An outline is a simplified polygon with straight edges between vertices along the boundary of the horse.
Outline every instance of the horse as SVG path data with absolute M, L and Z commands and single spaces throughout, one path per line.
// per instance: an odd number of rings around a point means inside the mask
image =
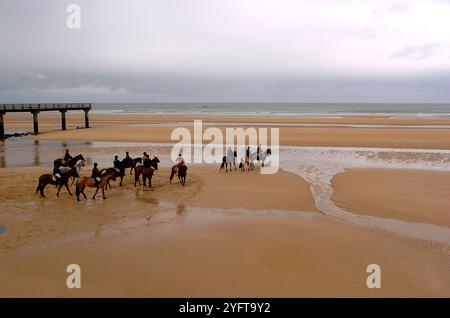
M 265 165 L 265 161 L 267 158 L 267 157 L 271 155 L 271 149 L 269 148 L 264 152 L 265 151 L 260 152 L 259 158 L 261 162 L 261 166 L 264 167 Z
M 135 169 L 135 187 L 138 181 L 140 185 L 141 184 L 139 178 L 142 173 L 143 179 L 143 186 L 146 187 L 146 180 L 148 177 L 149 181 L 149 186 L 151 186 L 151 179 L 153 175 L 153 171 L 158 169 L 158 163 L 160 162 L 159 158 L 155 156 L 151 161 L 151 167 L 154 167 L 152 168 L 146 168 L 142 165 L 136 166 Z
M 63 166 L 68 167 L 72 167 L 80 160 L 85 161 L 84 156 L 83 158 L 82 154 L 80 154 L 68 160 L 67 162 L 63 163 L 63 159 L 61 158 L 55 159 L 54 162 L 54 166 L 60 167 Z
M 187 167 L 186 165 L 182 165 L 181 167 L 176 166 L 172 167 L 172 169 L 170 179 L 170 183 L 172 183 L 172 180 L 175 174 L 177 174 L 180 182 L 184 187 L 186 179 L 187 171 Z
M 227 155 L 225 156 L 223 156 L 221 165 L 219 171 L 220 172 L 222 171 L 225 166 L 226 172 L 228 172 L 228 164 L 230 167 L 230 171 L 232 170 L 231 165 L 233 164 L 236 172 L 236 165 L 237 151 L 232 151 L 231 148 L 227 151 Z
M 249 148 L 246 153 L 245 159 L 245 163 L 246 163 L 248 167 L 248 171 L 253 170 L 254 170 L 254 162 L 256 161 L 257 157 L 257 152 L 251 152 L 251 151 Z
M 126 167 L 131 167 L 129 162 L 132 161 L 126 158 L 121 161 L 120 162 L 119 160 L 118 167 L 112 168 L 115 170 L 114 177 L 114 181 L 116 177 L 120 177 L 120 182 L 119 184 L 122 188 L 123 184 L 123 179 L 125 175 L 125 171 Z M 99 172 L 102 173 L 107 169 L 103 169 Z M 109 183 L 107 184 L 111 187 Z
M 76 165 L 70 168 L 65 166 L 64 172 L 61 172 L 61 177 L 58 189 L 56 194 L 59 198 L 59 193 L 63 185 L 65 185 L 69 194 L 72 195 L 72 194 L 68 186 L 68 180 L 72 177 L 79 177 L 79 173 L 82 165 L 84 165 L 84 161 L 80 160 Z M 47 185 L 50 184 L 58 186 L 57 181 L 53 180 L 52 174 L 44 174 L 39 177 L 38 184 L 35 193 L 40 192 L 41 197 L 45 198 L 44 190 Z
M 130 175 L 132 175 L 133 168 L 134 170 L 139 162 L 140 163 L 142 164 L 142 158 L 140 157 L 132 159 L 130 158 L 126 158 L 121 161 L 124 170 L 127 168 L 131 168 L 130 171 Z
M 103 199 L 107 199 L 106 198 L 104 191 L 107 186 L 110 179 L 114 178 L 114 173 L 112 170 L 108 170 L 107 172 L 100 177 L 100 180 L 97 185 L 94 179 L 90 177 L 80 177 L 76 184 L 76 191 L 77 201 L 80 201 L 80 194 L 82 194 L 83 195 L 85 199 L 87 199 L 86 194 L 85 196 L 84 190 L 87 186 L 88 187 L 96 188 L 96 191 L 92 198 L 93 199 L 95 200 L 95 198 L 100 188 L 102 189 L 102 193 Z

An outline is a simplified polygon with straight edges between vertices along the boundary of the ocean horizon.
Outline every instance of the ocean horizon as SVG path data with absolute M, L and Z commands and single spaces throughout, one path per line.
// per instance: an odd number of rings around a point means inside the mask
M 103 113 L 142 113 L 157 114 L 180 115 L 201 115 L 205 116 L 212 115 L 216 116 L 218 115 L 231 116 L 235 115 L 258 116 L 290 116 L 288 117 L 319 115 L 362 115 L 366 114 L 375 115 L 393 115 L 397 114 L 402 115 L 425 116 L 450 116 L 450 103 L 259 103 L 255 102 L 211 103 L 206 102 L 200 103 L 169 103 L 165 102 L 159 103 L 93 103 L 93 111 Z

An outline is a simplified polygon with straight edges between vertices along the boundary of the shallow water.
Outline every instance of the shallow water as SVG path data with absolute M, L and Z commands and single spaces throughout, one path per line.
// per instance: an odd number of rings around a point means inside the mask
M 335 205 L 331 198 L 334 190 L 331 183 L 333 176 L 350 168 L 385 168 L 408 169 L 424 169 L 442 171 L 450 171 L 450 151 L 440 150 L 397 149 L 351 148 L 344 148 L 308 147 L 300 149 L 293 147 L 285 150 L 286 155 L 280 160 L 282 168 L 300 175 L 311 184 L 310 188 L 317 207 L 321 212 L 329 216 L 340 219 L 359 226 L 379 229 L 420 240 L 433 241 L 450 245 L 450 228 L 428 224 L 403 221 L 363 215 L 365 213 L 351 213 L 344 210 Z
M 412 238 L 450 244 L 450 229 L 446 227 L 395 220 L 361 215 L 364 213 L 350 213 L 336 206 L 331 199 L 333 192 L 331 181 L 335 175 L 351 168 L 385 168 L 408 169 L 424 169 L 442 171 L 450 171 L 450 150 L 442 150 L 375 148 L 329 147 L 282 147 L 280 149 L 280 164 L 281 168 L 299 175 L 311 183 L 310 188 L 318 209 L 326 215 L 340 219 L 362 227 L 370 227 L 384 230 Z M 0 144 L 0 167 L 41 166 L 52 166 L 53 160 L 63 155 L 66 148 L 70 149 L 72 156 L 82 152 L 89 166 L 95 161 L 102 167 L 111 166 L 115 153 L 122 159 L 125 155 L 128 150 L 133 158 L 141 155 L 143 151 L 160 158 L 162 166 L 168 166 L 172 164 L 170 157 L 172 144 L 166 143 L 79 142 L 36 141 L 20 138 L 12 138 Z
M 6 225 L 5 224 L 1 224 L 0 222 L 0 234 L 6 233 L 8 229 Z

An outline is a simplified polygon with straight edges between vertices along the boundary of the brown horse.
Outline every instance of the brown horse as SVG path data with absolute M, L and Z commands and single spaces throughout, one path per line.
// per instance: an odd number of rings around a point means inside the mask
M 59 184 L 53 180 L 52 174 L 44 174 L 40 176 L 37 187 L 35 193 L 40 192 L 41 197 L 45 198 L 44 190 L 47 185 L 50 184 L 58 186 L 58 189 L 56 194 L 59 198 L 59 193 L 62 187 L 65 186 L 69 194 L 73 195 L 69 189 L 68 182 L 71 177 L 79 177 L 79 173 L 81 165 L 82 164 L 78 164 L 66 171 L 61 173 L 61 178 Z
M 106 199 L 104 191 L 107 186 L 110 179 L 114 178 L 114 174 L 115 173 L 110 170 L 104 174 L 100 177 L 100 181 L 96 184 L 94 179 L 90 177 L 80 177 L 76 184 L 76 191 L 77 201 L 80 201 L 80 194 L 82 194 L 83 195 L 86 200 L 87 198 L 85 194 L 83 190 L 87 187 L 96 188 L 96 191 L 92 198 L 94 200 L 100 188 L 102 189 L 102 193 L 103 199 Z
M 172 183 L 172 180 L 175 174 L 177 174 L 180 182 L 183 186 L 185 185 L 187 172 L 187 166 L 185 165 L 181 165 L 183 166 L 179 167 L 176 165 L 177 166 L 173 166 L 172 169 L 170 179 L 170 183 Z
M 149 181 L 149 185 L 151 188 L 151 179 L 153 175 L 154 170 L 158 170 L 158 163 L 160 162 L 159 158 L 155 156 L 151 161 L 151 167 L 153 168 L 145 168 L 143 165 L 139 165 L 135 167 L 135 187 L 138 181 L 140 185 L 141 183 L 139 178 L 142 174 L 143 179 L 144 187 L 146 187 L 146 180 L 148 177 Z

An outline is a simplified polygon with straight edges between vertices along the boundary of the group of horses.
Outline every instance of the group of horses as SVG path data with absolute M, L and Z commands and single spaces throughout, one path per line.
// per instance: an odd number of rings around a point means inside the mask
M 65 186 L 69 194 L 73 195 L 70 189 L 69 184 L 70 179 L 72 179 L 71 187 L 76 182 L 76 189 L 75 193 L 78 201 L 80 201 L 80 195 L 83 195 L 85 199 L 87 198 L 84 192 L 86 187 L 97 188 L 92 198 L 93 200 L 101 188 L 103 199 L 106 199 L 105 190 L 111 187 L 110 181 L 116 181 L 117 178 L 120 178 L 119 186 L 123 186 L 123 179 L 126 173 L 126 169 L 130 168 L 130 175 L 132 175 L 134 170 L 135 181 L 134 185 L 141 184 L 140 179 L 142 175 L 143 187 L 144 190 L 152 187 L 151 181 L 155 170 L 158 170 L 159 158 L 155 156 L 150 161 L 150 167 L 146 168 L 142 163 L 142 158 L 133 158 L 127 157 L 112 167 L 100 170 L 99 182 L 90 177 L 80 177 L 80 168 L 85 166 L 85 158 L 80 154 L 65 162 L 63 159 L 56 159 L 54 162 L 54 167 L 58 168 L 60 172 L 60 179 L 55 181 L 52 174 L 44 174 L 40 176 L 35 193 L 40 192 L 40 197 L 45 197 L 44 190 L 48 184 L 54 185 L 58 188 L 56 194 L 59 198 L 61 187 Z M 170 184 L 174 176 L 178 175 L 180 183 L 184 186 L 186 179 L 187 166 L 183 166 L 179 168 L 175 166 L 171 169 Z M 150 183 L 147 188 L 147 178 Z
M 247 165 L 247 171 L 254 170 L 256 162 L 261 162 L 261 166 L 264 167 L 266 158 L 271 155 L 271 149 L 269 148 L 264 152 L 259 145 L 256 152 L 252 152 L 249 146 L 246 151 L 245 157 L 240 160 L 239 167 L 240 171 L 245 171 Z M 220 172 L 225 168 L 225 172 L 232 171 L 232 165 L 234 165 L 234 170 L 238 170 L 236 168 L 237 159 L 238 155 L 236 150 L 229 148 L 227 151 L 227 155 L 223 156 L 221 165 L 219 171 Z M 229 165 L 229 170 L 227 169 Z

